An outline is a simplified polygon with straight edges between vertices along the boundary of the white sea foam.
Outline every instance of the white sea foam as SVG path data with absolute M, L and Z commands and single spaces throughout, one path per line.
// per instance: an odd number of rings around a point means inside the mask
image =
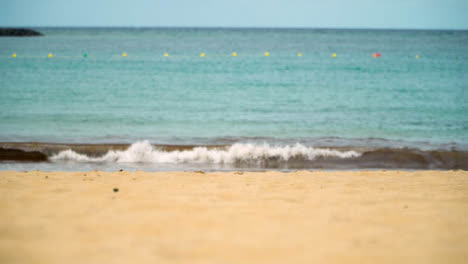
M 274 159 L 282 161 L 287 161 L 293 158 L 300 158 L 308 160 L 313 160 L 319 157 L 348 158 L 359 157 L 360 153 L 353 151 L 341 151 L 322 148 L 307 147 L 298 143 L 291 146 L 271 146 L 268 144 L 259 145 L 238 143 L 225 148 L 215 148 L 209 149 L 205 147 L 196 147 L 190 150 L 178 151 L 165 151 L 153 146 L 147 141 L 140 141 L 133 144 L 125 151 L 115 151 L 111 150 L 101 157 L 92 157 L 69 150 L 62 151 L 49 158 L 53 161 L 97 162 L 134 163 L 166 163 L 170 164 L 189 163 L 231 164 L 238 162 L 259 162 L 270 159 Z

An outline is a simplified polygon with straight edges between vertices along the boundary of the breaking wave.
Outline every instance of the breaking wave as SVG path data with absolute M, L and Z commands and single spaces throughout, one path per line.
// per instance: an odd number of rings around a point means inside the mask
M 132 144 L 127 150 L 110 150 L 102 156 L 94 157 L 78 153 L 70 149 L 62 151 L 50 157 L 51 161 L 99 162 L 134 163 L 165 163 L 169 164 L 190 163 L 232 164 L 235 163 L 259 163 L 270 160 L 282 161 L 286 162 L 292 159 L 296 159 L 313 161 L 319 158 L 336 158 L 340 159 L 355 158 L 362 155 L 355 151 L 341 151 L 323 148 L 308 147 L 298 143 L 291 146 L 271 146 L 266 143 L 262 145 L 237 143 L 230 146 L 213 148 L 201 147 L 195 147 L 191 149 L 185 150 L 166 151 L 150 144 L 149 141 L 140 141 Z

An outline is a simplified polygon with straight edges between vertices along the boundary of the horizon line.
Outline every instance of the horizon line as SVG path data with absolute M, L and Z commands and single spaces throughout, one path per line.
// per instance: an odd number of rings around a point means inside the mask
M 311 29 L 320 30 L 392 30 L 423 31 L 468 31 L 468 28 L 410 28 L 394 27 L 396 28 L 386 27 L 318 27 L 296 26 L 288 27 L 290 26 L 131 26 L 133 25 L 118 26 L 114 25 L 110 26 L 101 26 L 99 25 L 83 26 L 76 25 L 72 26 L 49 26 L 45 25 L 15 26 L 6 26 L 0 25 L 0 28 L 65 28 L 98 29 L 110 28 L 121 29 L 152 29 L 156 28 L 169 29 L 292 29 L 307 30 Z

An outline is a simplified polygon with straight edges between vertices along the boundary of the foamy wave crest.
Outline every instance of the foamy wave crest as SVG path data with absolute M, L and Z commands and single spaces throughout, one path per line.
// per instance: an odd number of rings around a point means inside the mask
M 325 158 L 329 157 L 336 158 L 350 158 L 359 157 L 361 154 L 354 151 L 341 151 L 326 149 L 307 147 L 298 143 L 292 146 L 271 146 L 267 144 L 259 145 L 238 143 L 225 148 L 218 148 L 196 147 L 190 150 L 176 151 L 163 151 L 158 148 L 153 146 L 147 141 L 140 141 L 133 144 L 125 151 L 115 151 L 111 150 L 101 157 L 92 157 L 69 150 L 62 151 L 49 158 L 53 161 L 97 162 L 136 163 L 166 163 L 170 164 L 187 163 L 197 163 L 230 164 L 238 162 L 260 162 L 273 159 L 286 162 L 292 158 L 296 158 L 308 160 L 313 160 L 320 157 Z

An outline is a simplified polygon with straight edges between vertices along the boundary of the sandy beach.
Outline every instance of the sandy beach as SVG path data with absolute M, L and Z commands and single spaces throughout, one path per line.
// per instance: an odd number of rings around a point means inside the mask
M 323 171 L 273 172 L 156 172 L 42 172 L 36 171 L 24 172 L 0 171 L 0 263 L 414 263 L 466 263 L 468 256 L 468 171 Z

